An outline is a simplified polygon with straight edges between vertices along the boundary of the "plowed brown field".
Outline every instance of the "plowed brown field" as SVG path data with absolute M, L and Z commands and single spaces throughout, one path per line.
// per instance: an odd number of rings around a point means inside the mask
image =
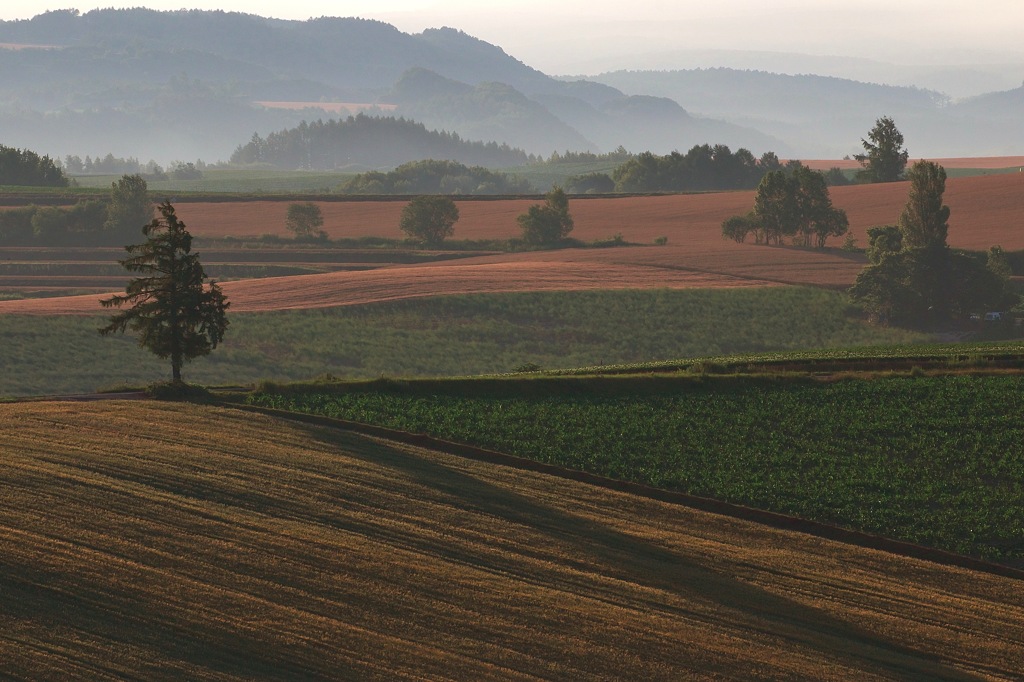
M 1000 157 L 965 157 L 928 159 L 948 169 L 983 169 L 992 170 L 1024 167 L 1024 156 L 1004 156 Z M 830 160 L 818 159 L 820 160 L 802 160 L 803 164 L 813 169 L 820 170 L 827 170 L 834 167 L 842 169 L 859 169 L 863 166 L 854 159 Z M 909 163 L 913 163 L 916 159 L 912 159 Z
M 739 244 L 721 239 L 721 222 L 727 217 L 751 209 L 754 192 L 730 192 L 715 194 L 577 199 L 570 204 L 577 225 L 572 235 L 587 241 L 622 234 L 628 241 L 649 242 L 660 236 L 668 236 L 668 246 L 565 250 L 482 257 L 422 265 L 397 266 L 362 272 L 344 272 L 231 282 L 224 285 L 236 311 L 323 307 L 411 297 L 457 293 L 670 287 L 675 288 L 757 286 L 773 283 L 848 288 L 864 265 L 864 258 L 838 252 Z M 983 250 L 997 244 L 1008 250 L 1024 249 L 1024 174 L 949 179 L 945 199 L 951 210 L 949 241 L 955 247 Z M 195 235 L 237 235 L 282 232 L 287 202 L 181 203 L 177 212 Z M 908 182 L 840 187 L 832 189 L 834 204 L 848 211 L 854 235 L 863 246 L 869 226 L 895 223 L 907 199 Z M 326 230 L 334 237 L 376 235 L 400 238 L 398 223 L 403 201 L 321 202 Z M 461 200 L 457 238 L 504 238 L 518 234 L 515 218 L 534 202 L 529 200 Z M 98 310 L 97 296 L 0 302 L 0 313 L 91 314 Z
M 628 241 L 648 243 L 661 236 L 667 236 L 670 244 L 683 244 L 695 248 L 722 246 L 721 223 L 725 218 L 751 210 L 754 195 L 753 191 L 645 197 L 575 199 L 570 204 L 576 227 L 571 235 L 585 241 L 604 239 L 620 233 Z M 944 202 L 951 207 L 949 244 L 959 248 L 986 249 L 996 243 L 1011 251 L 1024 248 L 1024 173 L 948 179 Z M 234 203 L 181 203 L 177 212 L 196 236 L 287 234 L 284 224 L 288 203 L 259 201 Z M 864 243 L 867 227 L 895 223 L 907 200 L 909 182 L 839 187 L 831 189 L 834 205 L 847 211 L 855 237 Z M 400 239 L 399 220 L 403 201 L 320 202 L 325 221 L 324 228 L 332 238 L 374 235 Z M 509 238 L 520 233 L 516 217 L 537 201 L 525 200 L 459 200 L 460 219 L 456 226 L 456 238 L 471 239 Z
M 235 312 L 246 312 L 329 307 L 426 296 L 494 292 L 656 288 L 729 288 L 786 284 L 811 284 L 823 286 L 847 286 L 863 266 L 859 260 L 831 253 L 750 245 L 737 245 L 730 242 L 715 248 L 698 249 L 683 247 L 626 247 L 611 249 L 578 249 L 469 258 L 451 262 L 387 267 L 373 270 L 342 272 L 224 282 L 223 288 Z M 0 301 L 0 314 L 98 314 L 101 295 L 78 296 Z
M 239 411 L 176 404 L 110 403 L 1 405 L 0 491 L 0 670 L 14 679 L 647 679 L 1010 680 L 1024 668 L 1024 600 L 1017 580 L 887 554 L 561 479 L 311 425 L 299 425 Z

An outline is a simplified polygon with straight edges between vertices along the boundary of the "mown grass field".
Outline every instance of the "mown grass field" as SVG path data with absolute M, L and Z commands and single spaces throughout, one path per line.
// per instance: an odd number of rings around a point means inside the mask
M 921 335 L 872 327 L 849 315 L 842 294 L 818 289 L 774 287 L 770 289 L 527 293 L 422 298 L 360 306 L 230 315 L 230 325 L 222 347 L 185 367 L 186 380 L 206 384 L 234 384 L 270 380 L 302 380 L 329 373 L 343 378 L 462 375 L 508 372 L 530 363 L 549 369 L 748 352 L 903 343 L 926 339 Z M 96 331 L 106 318 L 96 317 L 0 315 L 5 352 L 0 355 L 0 396 L 78 393 L 122 383 L 146 384 L 167 377 L 169 364 L 136 347 L 133 337 L 100 337 Z
M 1011 679 L 1024 667 L 1024 604 L 1017 580 L 867 550 L 560 479 L 308 425 L 299 425 L 232 410 L 162 403 L 0 404 L 0 491 L 0 673 L 16 679 L 192 679 L 196 680 L 393 679 L 789 679 L 926 680 Z
M 632 378 L 538 378 L 516 381 L 398 384 L 330 391 L 315 387 L 281 393 L 271 387 L 250 397 L 253 404 L 306 412 L 426 434 L 588 472 L 764 509 L 955 552 L 1024 566 L 1024 379 L 1016 373 L 1003 375 L 897 376 L 827 381 L 766 376 L 716 378 L 697 375 Z

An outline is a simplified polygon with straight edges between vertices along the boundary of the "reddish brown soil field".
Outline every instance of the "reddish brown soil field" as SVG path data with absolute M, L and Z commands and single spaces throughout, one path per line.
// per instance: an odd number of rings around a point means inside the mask
M 644 263 L 645 256 L 639 253 L 633 261 L 629 252 L 642 249 L 616 249 L 623 260 L 617 263 L 611 251 L 569 251 L 467 259 L 452 263 L 389 267 L 368 271 L 344 272 L 224 282 L 223 288 L 231 303 L 231 312 L 243 312 L 330 307 L 436 295 L 495 292 L 657 288 L 727 288 L 774 285 L 771 281 L 658 265 L 655 257 Z M 66 297 L 0 301 L 0 314 L 96 314 L 100 311 L 99 300 L 103 294 Z M 664 249 L 649 247 L 646 251 L 651 254 Z
M 753 191 L 644 197 L 575 199 L 570 203 L 575 222 L 574 237 L 586 241 L 609 238 L 618 233 L 631 242 L 647 243 L 666 235 L 670 244 L 685 244 L 693 247 L 722 246 L 721 223 L 727 217 L 749 211 L 753 205 Z M 945 201 L 951 208 L 949 244 L 958 248 L 985 249 L 997 243 L 1008 250 L 1024 249 L 1024 230 L 1016 228 L 1024 216 L 1024 173 L 948 179 Z M 284 226 L 287 202 L 257 202 L 235 203 L 180 203 L 177 212 L 195 235 L 232 236 L 288 233 Z M 863 244 L 868 226 L 894 224 L 907 200 L 909 182 L 832 188 L 833 204 L 847 211 L 854 236 Z M 398 224 L 404 201 L 353 201 L 349 202 L 321 202 L 325 229 L 332 238 L 370 235 L 400 238 Z M 536 201 L 522 199 L 514 200 L 459 200 L 460 217 L 454 237 L 464 239 L 506 238 L 520 234 L 515 218 Z
M 757 286 L 769 283 L 802 284 L 841 288 L 851 285 L 865 260 L 834 249 L 824 251 L 734 243 L 721 238 L 720 226 L 725 217 L 750 210 L 754 192 L 730 192 L 715 194 L 576 199 L 570 204 L 576 224 L 573 236 L 589 241 L 621 234 L 628 241 L 648 243 L 661 236 L 668 237 L 668 246 L 567 250 L 499 255 L 423 265 L 397 266 L 362 272 L 345 272 L 233 282 L 224 285 L 236 311 L 324 307 L 402 298 L 456 293 L 670 287 L 675 288 Z M 949 242 L 952 246 L 983 251 L 997 244 L 1008 250 L 1024 249 L 1024 173 L 949 179 L 945 199 L 951 210 Z M 177 211 L 195 235 L 251 235 L 269 232 L 282 234 L 287 202 L 180 203 Z M 868 226 L 895 223 L 907 199 L 909 182 L 833 188 L 834 205 L 847 210 L 857 242 L 865 245 Z M 321 202 L 326 230 L 332 237 L 373 235 L 401 237 L 398 224 L 403 201 Z M 519 233 L 515 218 L 535 201 L 521 200 L 460 200 L 461 219 L 456 227 L 456 238 L 505 238 Z M 0 302 L 0 313 L 89 314 L 97 312 L 97 296 Z
M 1024 167 L 1024 156 L 1005 156 L 1001 157 L 966 157 L 930 159 L 948 169 L 1002 169 L 1016 167 Z M 835 167 L 842 169 L 861 169 L 861 164 L 853 159 L 842 159 L 840 160 L 802 160 L 803 164 L 813 169 L 826 170 Z

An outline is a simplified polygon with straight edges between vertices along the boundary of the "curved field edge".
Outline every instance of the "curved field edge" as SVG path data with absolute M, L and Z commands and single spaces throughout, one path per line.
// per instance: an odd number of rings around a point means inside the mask
M 1017 580 L 867 550 L 560 479 L 315 426 L 289 423 L 239 411 L 183 405 L 114 402 L 74 405 L 43 403 L 0 406 L 4 423 L 0 530 L 7 549 L 0 556 L 0 658 L 13 677 L 250 679 L 431 677 L 453 679 L 908 679 L 1011 679 L 1024 665 L 1024 609 Z
M 327 374 L 347 378 L 491 374 L 509 372 L 526 365 L 556 368 L 757 351 L 899 342 L 923 338 L 905 331 L 874 328 L 851 315 L 840 293 L 807 288 L 774 287 L 770 289 L 607 291 L 444 296 L 330 309 L 228 314 L 231 323 L 223 343 L 210 355 L 185 367 L 185 380 L 205 384 L 239 384 L 262 380 L 297 381 Z M 84 392 L 121 383 L 143 385 L 168 376 L 168 364 L 137 348 L 133 337 L 99 337 L 103 317 L 0 316 L 5 350 L 0 356 L 0 395 L 16 396 Z
M 700 376 L 611 378 L 559 378 L 523 380 L 387 382 L 332 391 L 327 387 L 275 391 L 273 385 L 247 398 L 254 404 L 384 426 L 507 453 L 594 474 L 762 509 L 1017 566 L 1024 558 L 1024 444 L 1024 376 L 1018 374 L 930 376 L 894 376 L 824 382 L 801 378 L 758 377 L 704 378 Z

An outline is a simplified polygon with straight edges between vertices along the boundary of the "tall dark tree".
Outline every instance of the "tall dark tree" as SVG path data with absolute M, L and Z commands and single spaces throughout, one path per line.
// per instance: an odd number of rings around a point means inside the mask
M 946 243 L 949 209 L 941 204 L 946 171 L 936 164 L 920 161 L 908 172 L 911 182 L 909 197 L 897 227 L 872 228 L 869 232 L 871 243 L 868 250 L 870 264 L 859 274 L 850 294 L 854 302 L 861 304 L 870 315 L 881 322 L 940 328 L 979 309 L 1001 310 L 1014 305 L 1019 298 L 1007 289 L 1005 279 L 977 259 L 950 251 Z
M 868 134 L 868 139 L 861 140 L 865 153 L 855 155 L 855 159 L 861 163 L 863 167 L 857 177 L 866 182 L 893 182 L 901 179 L 909 157 L 908 151 L 903 148 L 904 138 L 891 117 L 881 117 Z
M 791 178 L 781 169 L 766 174 L 758 185 L 755 197 L 754 212 L 762 228 L 765 244 L 780 244 L 784 235 L 793 234 L 796 228 L 797 218 L 797 210 L 793 188 L 794 184 Z
M 911 183 L 908 201 L 899 219 L 899 227 L 903 235 L 903 243 L 906 248 L 946 247 L 950 209 L 942 203 L 947 173 L 941 165 L 922 160 L 915 163 L 906 174 Z
M 125 294 L 101 300 L 104 308 L 131 306 L 112 316 L 109 324 L 99 330 L 103 336 L 130 329 L 139 335 L 139 344 L 161 358 L 171 360 L 173 382 L 180 383 L 182 365 L 194 358 L 210 353 L 222 340 L 228 325 L 226 310 L 230 305 L 215 281 L 205 286 L 206 276 L 197 254 L 191 252 L 192 237 L 168 201 L 159 206 L 160 218 L 155 218 L 142 228 L 147 242 L 125 247 L 130 257 L 118 262 L 129 271 L 145 275 L 129 281 Z

